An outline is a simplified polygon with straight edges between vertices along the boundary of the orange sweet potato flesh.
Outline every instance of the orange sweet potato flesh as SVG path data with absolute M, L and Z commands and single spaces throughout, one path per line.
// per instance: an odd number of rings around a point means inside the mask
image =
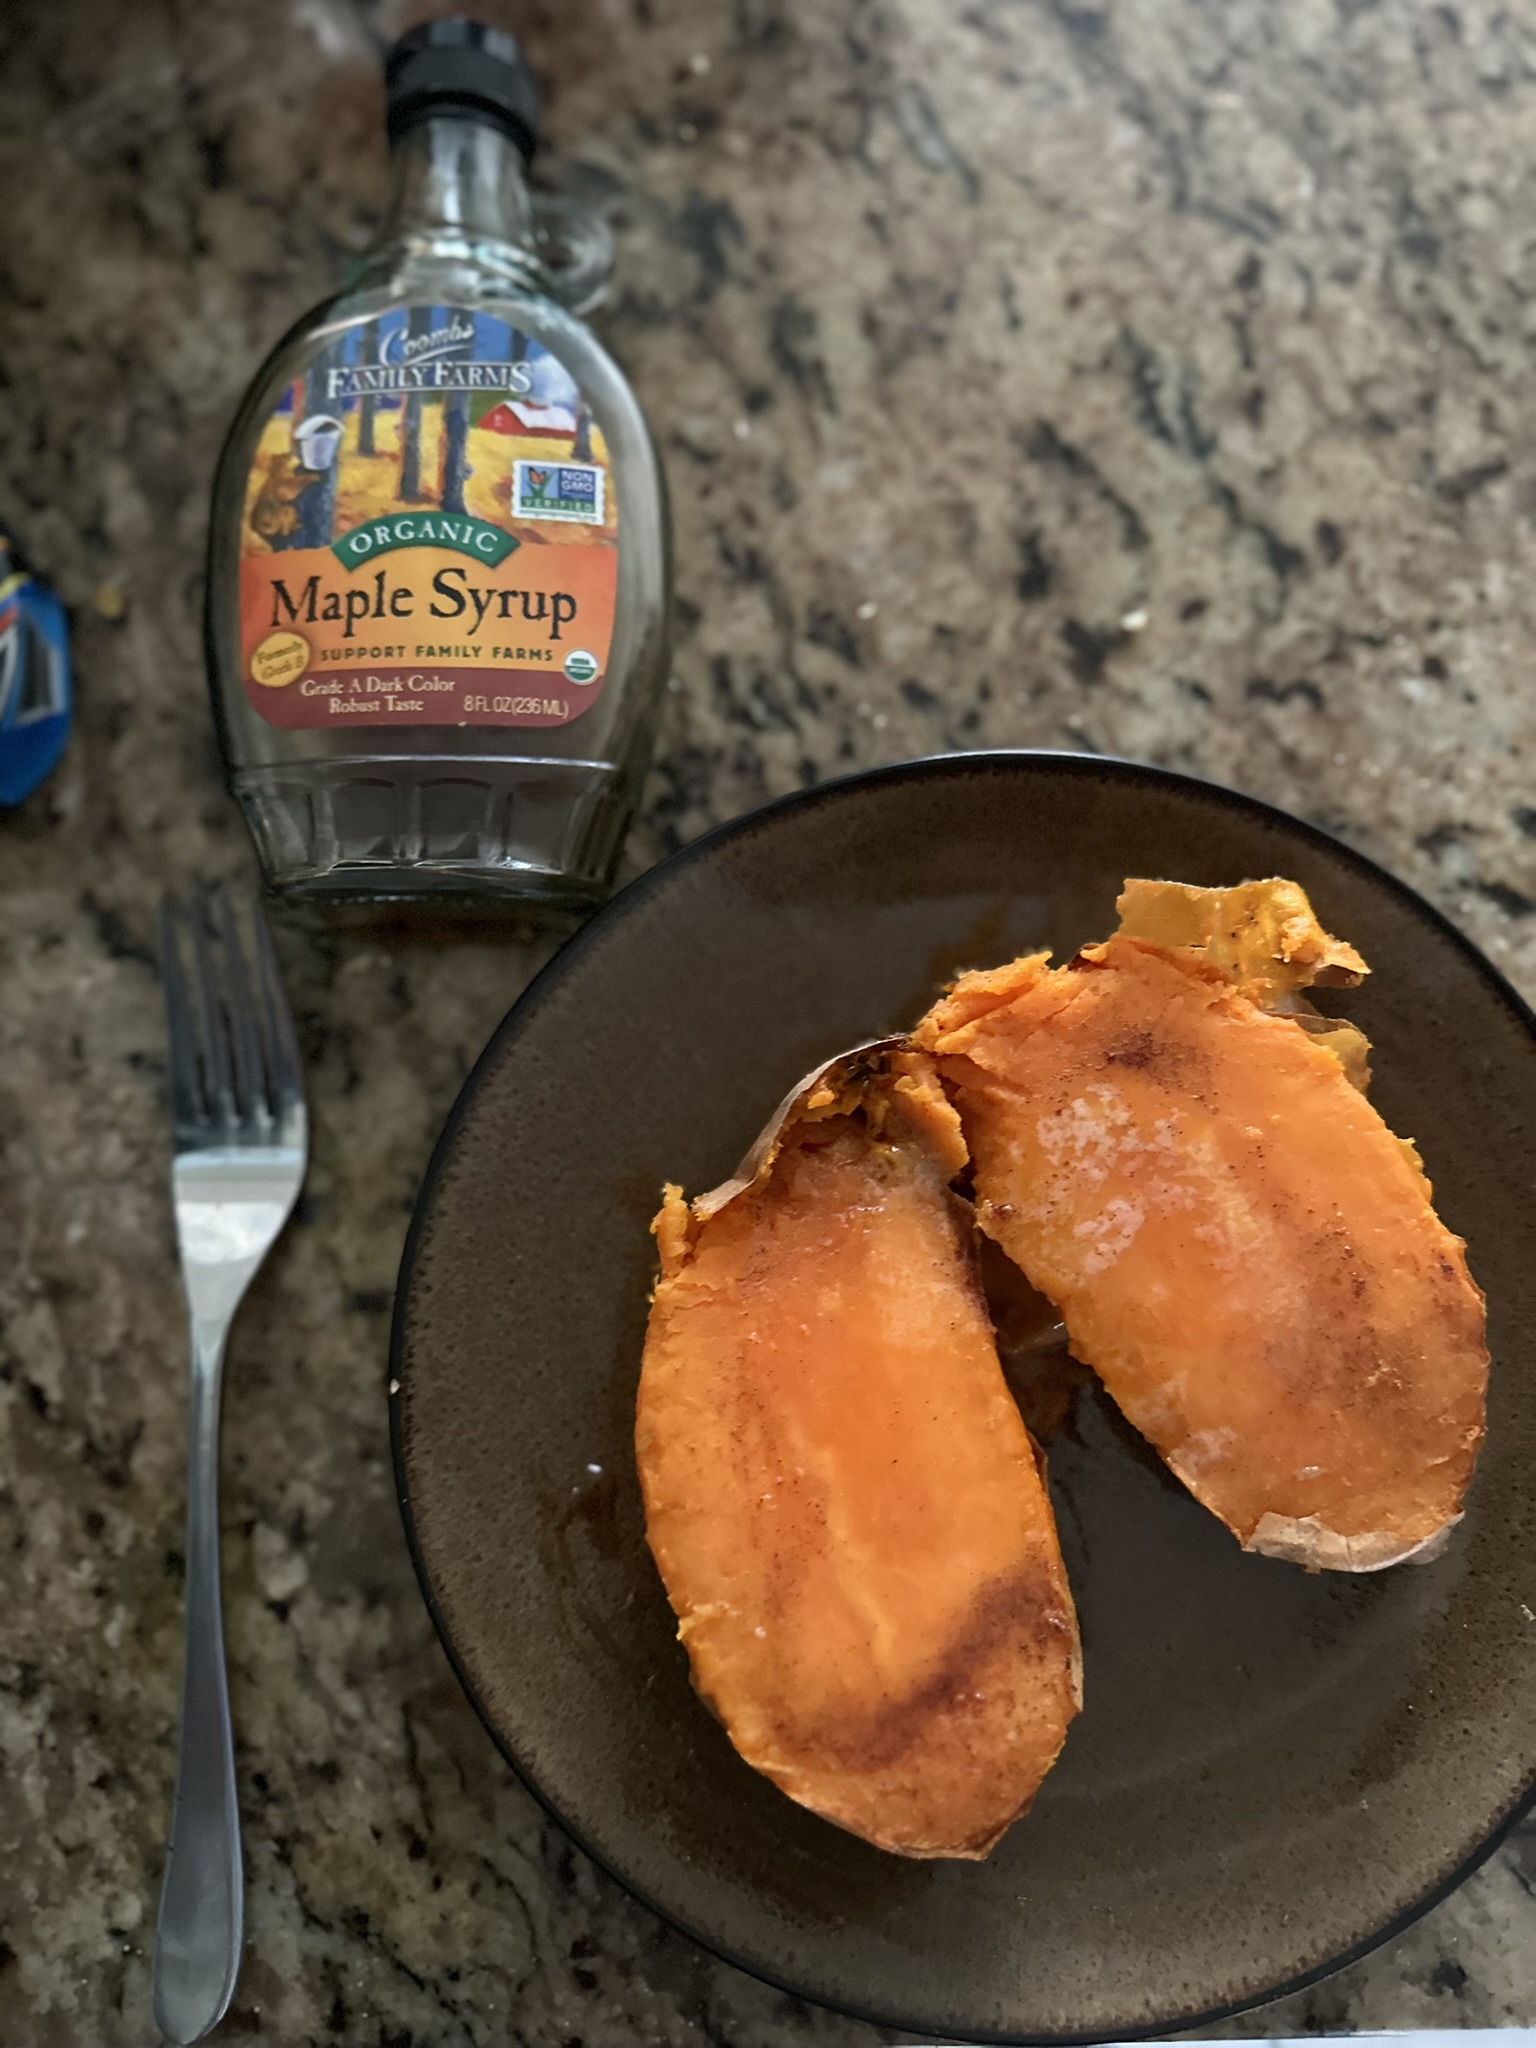
M 750 1177 L 688 1207 L 672 1187 L 656 1224 L 663 1265 L 650 1316 L 637 1411 L 637 1449 L 649 1541 L 677 1617 L 696 1686 L 744 1758 L 804 1806 L 885 1849 L 917 1857 L 981 1857 L 1029 1803 L 1058 1752 L 1080 1700 L 1076 1623 L 1047 1496 L 1031 1442 L 1006 1389 L 976 1275 L 970 1214 L 946 1185 L 965 1157 L 957 1120 L 922 1059 L 895 1053 L 850 1082 L 845 1071 L 801 1096 L 774 1142 L 755 1149 Z
M 1438 1220 L 1416 1152 L 1392 1134 L 1363 1094 L 1365 1042 L 1357 1030 L 1310 1015 L 1299 991 L 1311 981 L 1358 982 L 1366 963 L 1321 930 L 1296 885 L 1272 882 L 1221 892 L 1128 882 L 1119 934 L 1054 971 L 1043 955 L 960 980 L 913 1036 L 936 1057 L 974 1157 L 978 1220 L 1062 1313 L 1073 1349 L 1190 1490 L 1251 1548 L 1326 1569 L 1371 1570 L 1431 1551 L 1458 1517 L 1482 1436 L 1487 1362 L 1483 1297 L 1468 1273 L 1463 1243 Z

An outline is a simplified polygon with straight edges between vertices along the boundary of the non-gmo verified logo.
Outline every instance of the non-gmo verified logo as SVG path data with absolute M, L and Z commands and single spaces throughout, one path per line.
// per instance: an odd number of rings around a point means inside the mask
M 603 525 L 605 516 L 604 470 L 595 464 L 555 464 L 523 459 L 515 461 L 511 509 L 514 518 L 536 521 L 567 521 Z
M 567 655 L 563 664 L 563 671 L 567 679 L 578 686 L 592 683 L 599 675 L 599 664 L 595 656 L 586 650 L 576 649 Z

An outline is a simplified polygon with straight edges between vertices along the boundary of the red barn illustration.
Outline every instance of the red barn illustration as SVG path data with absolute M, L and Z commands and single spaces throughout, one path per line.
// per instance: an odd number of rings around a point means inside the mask
M 576 414 L 571 408 L 561 405 L 539 405 L 520 398 L 500 402 L 484 415 L 480 423 L 483 428 L 505 435 L 527 435 L 574 440 L 577 429 Z

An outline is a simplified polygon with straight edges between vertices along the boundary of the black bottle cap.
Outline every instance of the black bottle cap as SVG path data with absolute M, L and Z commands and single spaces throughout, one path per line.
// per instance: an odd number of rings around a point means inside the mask
M 399 38 L 386 55 L 387 127 L 391 145 L 419 121 L 438 113 L 459 113 L 489 121 L 507 133 L 528 160 L 537 146 L 538 105 L 535 87 L 519 44 L 511 33 L 464 17 L 448 17 L 424 23 Z

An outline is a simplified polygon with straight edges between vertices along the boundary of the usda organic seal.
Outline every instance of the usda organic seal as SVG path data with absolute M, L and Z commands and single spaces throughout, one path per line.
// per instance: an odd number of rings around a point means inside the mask
M 599 662 L 589 651 L 577 649 L 571 651 L 565 658 L 563 669 L 566 678 L 574 684 L 583 685 L 592 683 L 599 675 Z

